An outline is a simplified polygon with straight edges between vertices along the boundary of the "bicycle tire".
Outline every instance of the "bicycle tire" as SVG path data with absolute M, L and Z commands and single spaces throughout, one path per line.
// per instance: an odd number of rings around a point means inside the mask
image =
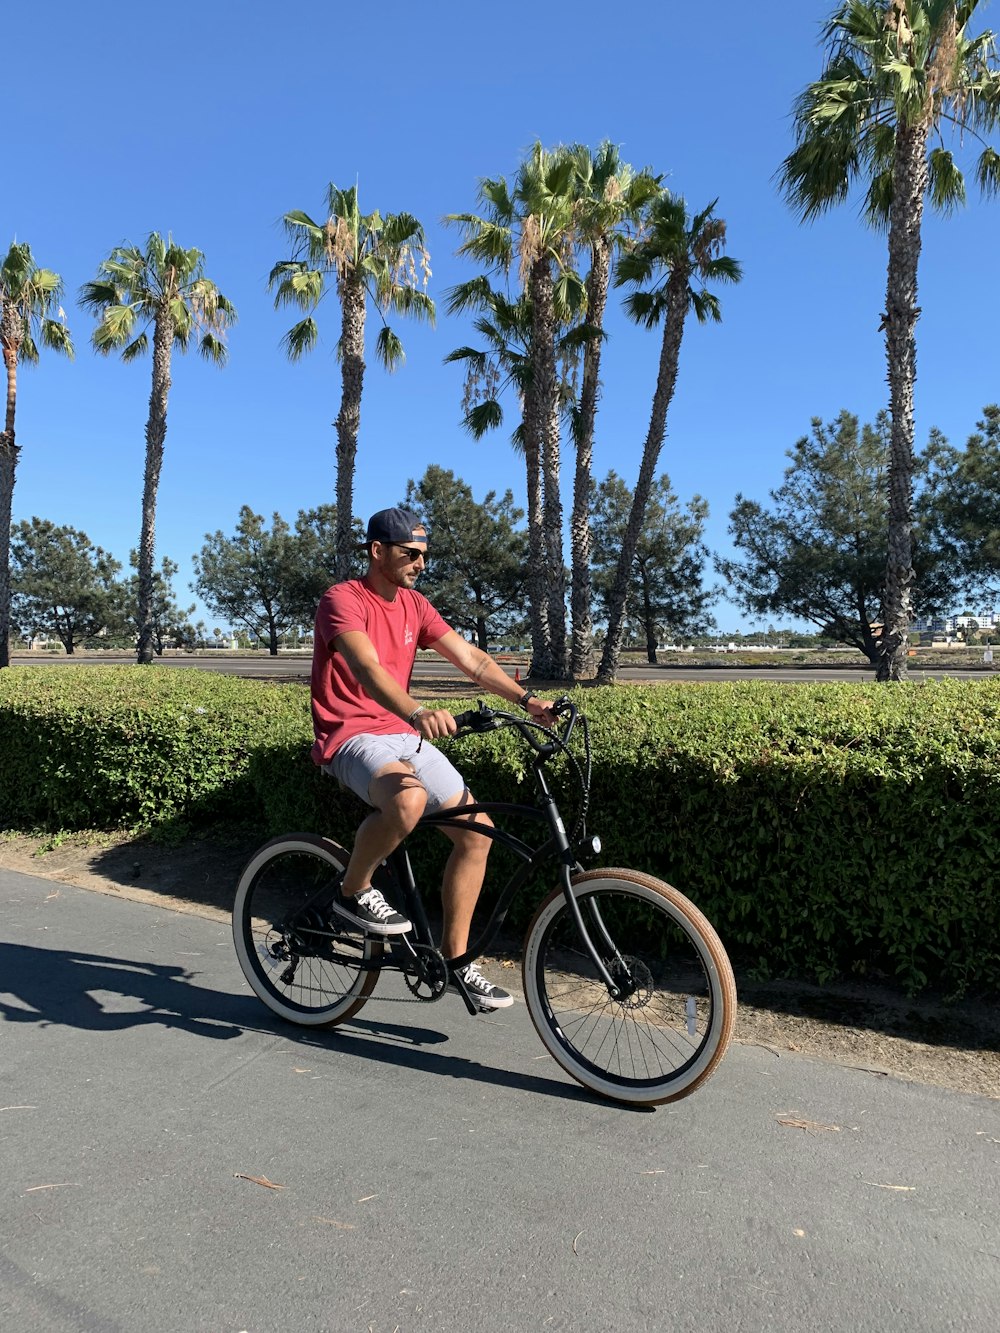
M 384 953 L 383 942 L 338 922 L 337 958 L 356 954 L 357 962 L 336 961 L 331 955 L 329 926 L 321 910 L 330 893 L 339 892 L 340 879 L 349 859 L 347 851 L 331 840 L 313 834 L 299 833 L 275 838 L 258 849 L 244 867 L 238 882 L 233 911 L 233 934 L 237 956 L 246 979 L 256 994 L 276 1015 L 304 1027 L 331 1027 L 350 1018 L 362 1007 L 378 981 L 378 967 L 364 968 L 363 963 L 377 964 Z
M 542 1043 L 565 1072 L 589 1089 L 609 1099 L 633 1105 L 662 1104 L 685 1097 L 704 1084 L 718 1066 L 730 1042 L 736 1020 L 736 987 L 731 965 L 717 933 L 700 910 L 675 888 L 641 872 L 615 868 L 587 871 L 573 878 L 572 889 L 592 939 L 601 933 L 589 927 L 596 907 L 609 940 L 626 960 L 637 988 L 622 1001 L 613 1001 L 583 945 L 562 889 L 555 890 L 540 905 L 526 931 L 522 970 L 527 1009 Z M 599 947 L 603 960 L 612 972 L 613 949 Z

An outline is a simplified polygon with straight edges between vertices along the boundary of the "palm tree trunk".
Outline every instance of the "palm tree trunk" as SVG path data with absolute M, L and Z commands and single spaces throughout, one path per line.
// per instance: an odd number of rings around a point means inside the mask
M 648 576 L 644 571 L 642 577 L 642 619 L 646 643 L 647 658 L 648 664 L 657 665 L 656 641 L 656 623 L 650 598 Z
M 883 626 L 876 680 L 897 682 L 907 677 L 908 632 L 912 621 L 912 591 L 914 579 L 912 560 L 913 488 L 913 393 L 916 376 L 916 351 L 915 328 L 920 311 L 916 304 L 923 202 L 928 182 L 926 155 L 927 125 L 908 126 L 901 124 L 896 132 L 892 198 L 889 223 L 889 253 L 885 325 L 891 423 L 890 433 L 888 550 L 882 619 Z
M 156 506 L 167 424 L 168 397 L 171 384 L 170 370 L 174 323 L 167 309 L 161 308 L 157 315 L 154 328 L 152 385 L 146 431 L 146 447 L 141 530 L 138 555 L 137 577 L 138 591 L 138 629 L 137 664 L 152 663 L 155 532 Z
M 560 493 L 560 456 L 559 407 L 555 355 L 556 320 L 554 311 L 551 262 L 547 257 L 533 261 L 530 279 L 533 323 L 532 332 L 532 392 L 539 431 L 543 500 L 544 566 L 548 661 L 547 669 L 540 674 L 551 680 L 567 679 L 565 584 L 562 532 L 562 509 Z
M 633 563 L 651 489 L 654 473 L 665 435 L 667 412 L 675 390 L 680 349 L 689 302 L 688 282 L 691 270 L 685 265 L 677 265 L 667 283 L 667 305 L 657 380 L 647 437 L 609 602 L 607 635 L 596 679 L 598 684 L 610 684 L 616 678 L 624 623 L 624 612 Z
M 15 424 L 17 357 L 13 350 L 4 346 L 4 358 L 7 380 L 5 427 L 0 436 L 0 670 L 10 665 L 9 647 L 11 620 L 10 543 L 13 492 L 19 450 L 15 442 Z
M 550 665 L 546 595 L 539 432 L 534 397 L 530 387 L 525 394 L 523 424 L 527 503 L 528 549 L 528 563 L 525 582 L 528 598 L 528 608 L 532 650 L 528 675 L 536 679 L 545 679 Z
M 365 288 L 359 279 L 349 275 L 340 282 L 340 295 L 342 310 L 341 354 L 342 362 L 342 396 L 340 409 L 335 424 L 337 433 L 336 518 L 336 578 L 338 582 L 350 578 L 353 505 L 353 485 L 360 420 L 360 410 L 365 367 L 364 356 L 364 342 L 366 307 Z
M 571 537 L 571 601 L 572 623 L 570 673 L 574 680 L 590 675 L 593 669 L 592 579 L 590 568 L 592 537 L 589 517 L 592 485 L 592 457 L 599 386 L 601 337 L 594 337 L 585 347 L 576 452 L 573 504 L 570 527 Z M 598 330 L 602 329 L 610 277 L 610 241 L 603 235 L 591 246 L 591 266 L 587 281 L 587 322 Z

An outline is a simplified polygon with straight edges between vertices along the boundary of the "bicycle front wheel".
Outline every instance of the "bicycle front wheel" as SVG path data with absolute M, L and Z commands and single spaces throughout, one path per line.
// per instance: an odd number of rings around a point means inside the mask
M 257 851 L 244 868 L 237 887 L 233 917 L 234 943 L 241 967 L 254 992 L 277 1016 L 310 1027 L 332 1026 L 351 1017 L 362 1007 L 376 983 L 384 945 L 328 911 L 340 887 L 349 854 L 335 842 L 312 834 L 294 834 L 272 840 Z
M 582 941 L 562 889 L 554 891 L 539 907 L 526 933 L 523 963 L 524 991 L 529 1014 L 544 1045 L 561 1067 L 581 1084 L 608 1098 L 635 1105 L 665 1103 L 684 1097 L 703 1084 L 716 1069 L 731 1040 L 736 1014 L 736 986 L 728 956 L 710 922 L 686 897 L 664 882 L 632 870 L 606 869 L 586 872 L 574 878 L 572 887 L 586 930 L 621 995 L 613 999 Z

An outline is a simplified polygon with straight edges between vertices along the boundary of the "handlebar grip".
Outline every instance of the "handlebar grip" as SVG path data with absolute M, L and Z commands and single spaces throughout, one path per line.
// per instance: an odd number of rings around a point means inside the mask
M 473 728 L 480 716 L 479 710 L 473 709 L 454 714 L 455 721 L 459 729 L 467 727 Z

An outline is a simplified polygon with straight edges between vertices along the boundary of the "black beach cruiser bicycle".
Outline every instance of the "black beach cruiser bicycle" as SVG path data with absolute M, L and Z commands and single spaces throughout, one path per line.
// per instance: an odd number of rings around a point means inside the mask
M 404 841 L 383 864 L 373 882 L 414 923 L 407 934 L 388 938 L 368 936 L 330 908 L 338 895 L 349 853 L 329 838 L 304 833 L 281 836 L 260 847 L 243 869 L 236 892 L 233 926 L 238 961 L 255 993 L 277 1016 L 313 1028 L 340 1024 L 360 1011 L 386 967 L 399 971 L 415 1000 L 437 1001 L 451 984 L 463 997 L 471 1015 L 478 1005 L 452 971 L 480 956 L 494 940 L 517 893 L 545 872 L 558 881 L 534 914 L 525 934 L 522 967 L 524 998 L 537 1033 L 555 1062 L 584 1086 L 609 1099 L 634 1105 L 670 1102 L 693 1092 L 714 1073 L 731 1040 L 736 1014 L 736 987 L 730 963 L 715 930 L 695 905 L 669 884 L 644 873 L 622 868 L 584 869 L 580 861 L 595 859 L 601 842 L 585 830 L 592 767 L 587 720 L 567 697 L 552 705 L 560 723 L 551 732 L 532 720 L 484 706 L 456 715 L 459 737 L 511 727 L 530 749 L 536 802 L 529 805 L 488 802 L 462 808 L 462 816 L 482 810 L 495 822 L 476 828 L 514 853 L 518 866 L 501 891 L 482 934 L 462 957 L 448 964 L 436 947 Z M 546 764 L 562 755 L 580 793 L 580 813 L 568 832 L 546 777 Z M 540 826 L 545 839 L 533 846 L 502 826 L 521 818 Z M 451 811 L 424 815 L 416 828 L 468 826 L 468 820 Z

